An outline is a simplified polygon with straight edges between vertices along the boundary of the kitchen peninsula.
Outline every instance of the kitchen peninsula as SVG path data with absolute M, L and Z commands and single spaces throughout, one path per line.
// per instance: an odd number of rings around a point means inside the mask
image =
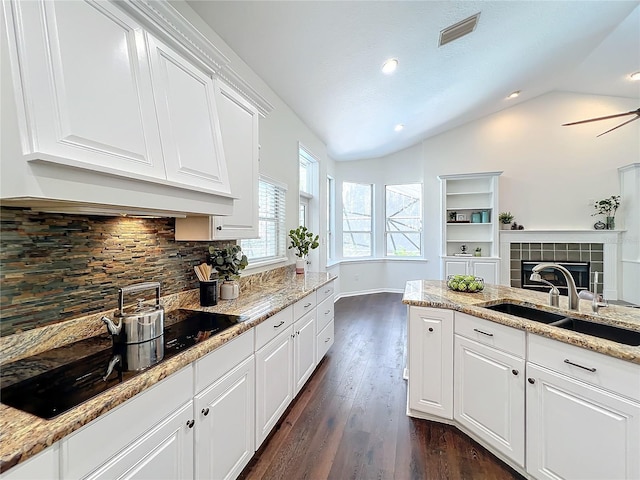
M 248 367 L 250 383 L 247 387 L 251 397 L 248 402 L 271 414 L 261 426 L 248 421 L 251 431 L 246 436 L 250 444 L 250 453 L 241 460 L 246 464 L 296 394 L 313 372 L 333 341 L 333 275 L 325 273 L 295 274 L 292 268 L 285 268 L 245 277 L 241 294 L 236 300 L 221 301 L 214 307 L 199 307 L 198 289 L 161 298 L 165 310 L 169 312 L 178 308 L 236 315 L 241 315 L 246 320 L 186 350 L 66 412 L 50 420 L 44 420 L 5 405 L 0 405 L 0 470 L 4 472 L 39 453 L 51 452 L 54 459 L 45 465 L 61 472 L 61 478 L 73 477 L 77 469 L 64 463 L 82 461 L 63 445 L 74 437 L 73 433 L 93 421 L 90 426 L 77 433 L 89 432 L 102 422 L 102 415 L 119 415 L 142 397 L 153 398 L 156 402 L 148 412 L 151 417 L 159 411 L 169 414 L 179 405 L 187 419 L 187 427 L 178 422 L 191 438 L 191 451 L 199 446 L 193 447 L 193 417 L 198 422 L 206 420 L 195 416 L 208 407 L 200 408 L 198 394 L 208 392 L 208 384 L 216 384 L 216 375 L 224 379 L 229 373 L 221 366 L 231 358 Z M 4 375 L 10 362 L 104 333 L 105 328 L 97 314 L 0 338 Z M 279 342 L 278 338 L 283 340 L 283 357 L 292 377 L 285 384 L 284 401 L 274 407 L 265 399 L 261 405 L 259 382 L 270 381 L 268 360 L 262 363 L 260 355 Z M 113 446 L 86 445 L 93 451 L 107 450 Z M 244 345 L 243 354 L 236 354 L 231 345 Z M 134 439 L 144 432 L 130 432 Z M 87 460 L 93 469 L 101 464 L 92 463 Z M 162 387 L 178 380 L 171 388 Z M 149 423 L 140 417 L 140 424 Z M 210 430 L 201 431 L 201 437 Z M 196 459 L 196 474 L 199 467 Z
M 560 308 L 549 307 L 546 293 L 488 284 L 482 292 L 462 293 L 449 290 L 444 281 L 408 281 L 402 301 L 409 306 L 407 344 L 408 412 L 410 416 L 452 424 L 479 442 L 520 473 L 536 478 L 637 478 L 640 474 L 640 458 L 636 455 L 640 445 L 640 309 L 612 305 L 600 308 L 597 314 L 592 313 L 591 301 L 579 300 L 579 310 L 568 310 L 567 297 L 560 297 Z M 596 324 L 624 329 L 616 341 L 574 331 Z M 514 315 L 524 311 L 535 313 L 537 320 Z M 496 312 L 497 307 L 513 313 Z

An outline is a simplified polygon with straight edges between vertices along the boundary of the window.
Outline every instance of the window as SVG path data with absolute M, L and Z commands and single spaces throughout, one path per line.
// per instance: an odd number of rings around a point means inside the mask
M 314 197 L 314 193 L 317 189 L 315 182 L 316 176 L 317 162 L 313 155 L 299 143 L 299 193 L 300 197 L 299 204 L 299 225 L 312 229 L 317 228 L 318 225 L 312 225 L 310 221 L 313 211 Z
M 421 256 L 422 212 L 422 191 L 421 184 L 403 184 L 401 185 L 386 185 L 385 190 L 385 240 L 387 256 Z
M 285 244 L 285 199 L 286 187 L 261 177 L 259 184 L 259 239 L 241 240 L 241 246 L 251 263 L 261 262 L 284 259 L 286 255 Z
M 326 229 L 327 249 L 326 254 L 328 259 L 334 258 L 334 236 L 333 232 L 335 223 L 334 211 L 335 213 L 335 181 L 331 176 L 327 176 L 327 182 L 326 186 L 327 190 L 327 203 L 326 220 L 327 222 Z
M 361 184 L 344 182 L 343 185 L 343 257 L 357 257 L 372 256 L 372 184 Z

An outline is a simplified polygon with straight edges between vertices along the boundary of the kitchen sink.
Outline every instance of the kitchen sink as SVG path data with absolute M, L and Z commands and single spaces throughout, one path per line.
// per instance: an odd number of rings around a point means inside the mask
M 499 304 L 483 307 L 493 310 L 508 314 L 542 323 L 549 324 L 565 319 L 566 316 L 545 311 L 517 304 L 509 303 L 499 303 Z
M 561 314 L 553 313 L 531 307 L 506 302 L 484 307 L 488 309 L 508 314 L 560 328 L 631 346 L 640 346 L 640 332 L 620 327 L 602 324 L 586 320 L 569 317 Z

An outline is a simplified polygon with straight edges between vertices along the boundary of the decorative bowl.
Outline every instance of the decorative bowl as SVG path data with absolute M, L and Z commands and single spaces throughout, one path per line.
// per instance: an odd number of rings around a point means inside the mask
M 476 277 L 472 275 L 449 275 L 447 278 L 447 287 L 453 291 L 465 293 L 474 293 L 481 292 L 484 288 L 484 279 L 480 277 Z

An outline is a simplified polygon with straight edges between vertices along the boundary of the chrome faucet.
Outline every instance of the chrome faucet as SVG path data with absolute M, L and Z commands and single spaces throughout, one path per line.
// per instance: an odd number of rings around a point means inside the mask
M 559 307 L 559 291 L 555 285 L 542 278 L 539 272 L 535 272 L 530 275 L 530 280 L 535 281 L 546 284 L 551 287 L 549 294 L 549 305 L 555 307 Z
M 534 266 L 532 270 L 533 274 L 539 274 L 539 272 L 547 268 L 552 268 L 557 270 L 561 272 L 564 276 L 567 284 L 568 290 L 568 297 L 569 309 L 574 310 L 579 310 L 579 299 L 577 289 L 573 278 L 568 270 L 564 267 L 560 265 L 553 263 L 541 263 Z

